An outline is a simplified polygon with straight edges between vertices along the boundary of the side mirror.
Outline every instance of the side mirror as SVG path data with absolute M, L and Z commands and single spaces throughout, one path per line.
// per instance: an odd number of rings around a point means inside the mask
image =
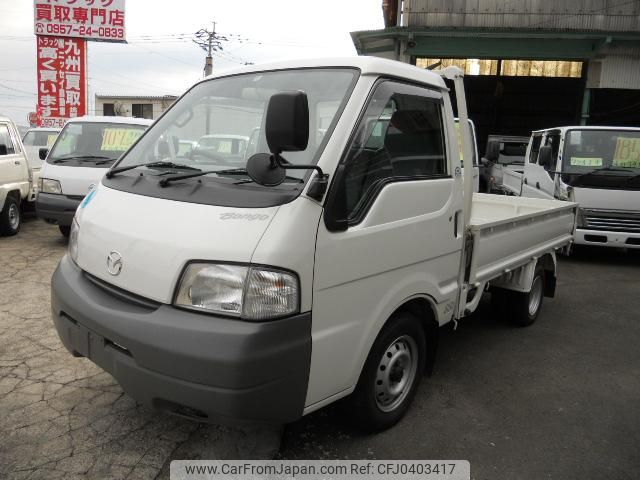
M 40 160 L 45 160 L 48 154 L 49 150 L 47 147 L 44 147 L 39 149 L 39 156 Z
M 484 158 L 481 158 L 480 162 L 483 166 L 487 166 L 489 164 L 489 160 L 487 158 L 483 157 Z
M 552 150 L 551 146 L 541 146 L 538 155 L 538 164 L 547 170 L 551 168 L 553 159 L 552 158 Z
M 8 154 L 8 150 L 6 145 L 4 144 L 0 144 L 0 156 L 4 156 Z
M 495 140 L 490 140 L 487 144 L 485 156 L 484 158 L 490 162 L 497 162 L 499 158 L 500 152 L 500 142 Z
M 267 143 L 272 154 L 277 155 L 284 151 L 301 151 L 307 148 L 309 133 L 309 112 L 307 96 L 304 92 L 298 91 L 284 92 L 273 94 L 268 104 L 265 123 L 265 130 Z

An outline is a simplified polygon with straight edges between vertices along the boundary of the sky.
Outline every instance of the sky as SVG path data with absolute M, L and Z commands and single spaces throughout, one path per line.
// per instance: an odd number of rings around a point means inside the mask
M 203 75 L 205 53 L 190 40 L 193 33 L 203 28 L 212 29 L 211 22 L 216 21 L 216 31 L 230 39 L 223 43 L 223 51 L 214 55 L 214 72 L 236 67 L 246 62 L 259 63 L 282 59 L 356 55 L 349 32 L 353 31 L 383 28 L 382 0 L 325 0 L 321 1 L 267 0 L 222 1 L 218 0 L 126 0 L 126 24 L 128 44 L 113 44 L 101 42 L 88 42 L 89 103 L 92 109 L 94 94 L 123 95 L 151 95 L 180 94 Z M 33 0 L 0 0 L 0 115 L 7 115 L 20 125 L 27 125 L 27 114 L 36 109 L 36 40 L 33 31 Z

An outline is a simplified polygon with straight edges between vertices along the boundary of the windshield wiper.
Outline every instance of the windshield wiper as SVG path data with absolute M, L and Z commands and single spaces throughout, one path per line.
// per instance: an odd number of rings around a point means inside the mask
M 606 167 L 604 168 L 594 169 L 588 172 L 582 173 L 577 176 L 577 180 L 585 176 L 591 175 L 597 173 L 597 172 L 616 171 L 626 171 L 626 169 L 622 168 L 610 167 Z
M 167 186 L 170 182 L 179 180 L 192 178 L 201 176 L 209 174 L 226 175 L 248 175 L 246 168 L 237 168 L 235 169 L 222 170 L 212 171 L 203 171 L 191 174 L 178 175 L 164 178 L 159 181 L 159 185 L 163 187 Z M 287 176 L 285 178 L 290 180 L 294 180 L 299 183 L 303 183 L 305 181 L 297 177 Z M 242 183 L 250 183 L 248 181 Z
M 192 178 L 209 174 L 213 173 L 221 175 L 248 175 L 246 168 L 235 168 L 237 169 L 222 170 L 204 171 L 200 171 L 196 173 L 179 175 L 164 178 L 158 182 L 160 186 L 167 186 L 170 182 L 185 179 Z
M 201 172 L 201 169 L 178 163 L 168 162 L 158 161 L 160 162 L 155 162 L 139 164 L 132 165 L 120 167 L 111 170 L 107 172 L 105 176 L 109 179 L 115 175 L 122 172 L 141 167 L 154 168 L 170 168 L 186 170 L 191 170 Z
M 94 160 L 92 159 L 99 160 L 114 160 L 109 157 L 105 156 L 86 155 L 82 154 L 71 154 L 52 160 L 53 164 L 61 163 L 72 160 L 81 159 Z M 96 162 L 99 163 L 101 162 Z

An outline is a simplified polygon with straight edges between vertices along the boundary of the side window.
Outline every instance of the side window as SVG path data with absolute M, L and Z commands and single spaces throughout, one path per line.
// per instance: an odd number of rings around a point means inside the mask
M 533 137 L 532 142 L 531 149 L 529 155 L 528 162 L 531 163 L 537 163 L 538 154 L 540 147 L 542 137 L 539 135 Z
M 559 150 L 560 140 L 560 134 L 551 134 L 546 136 L 545 145 L 547 146 L 551 146 L 552 152 L 552 159 L 557 159 Z M 555 176 L 555 162 L 552 162 L 552 166 L 544 166 L 544 167 L 552 178 L 556 177 Z
M 15 150 L 8 128 L 6 124 L 0 124 L 0 144 L 4 144 L 6 147 L 8 155 L 15 154 Z
M 345 161 L 345 183 L 347 207 L 350 223 L 355 223 L 366 211 L 384 185 L 394 181 L 438 178 L 446 175 L 446 160 L 441 98 L 440 94 L 422 88 L 389 82 L 383 82 L 377 86 L 350 146 Z

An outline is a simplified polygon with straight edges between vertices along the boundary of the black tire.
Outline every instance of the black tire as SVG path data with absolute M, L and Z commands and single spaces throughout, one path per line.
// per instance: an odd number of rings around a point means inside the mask
M 66 225 L 68 226 L 59 225 L 59 230 L 62 235 L 66 238 L 67 238 L 70 236 L 71 226 Z
M 6 197 L 4 207 L 2 211 L 0 211 L 0 235 L 5 236 L 11 236 L 15 235 L 19 232 L 22 218 L 22 214 L 19 201 L 11 194 Z
M 388 429 L 397 423 L 406 413 L 411 403 L 424 372 L 426 360 L 426 345 L 424 329 L 419 319 L 408 313 L 403 312 L 393 316 L 377 337 L 368 356 L 354 392 L 349 399 L 348 404 L 350 417 L 358 428 L 366 432 L 376 432 Z M 392 391 L 394 386 L 398 389 L 397 395 Z
M 545 285 L 545 271 L 539 264 L 535 270 L 530 292 L 519 292 L 500 289 L 499 288 L 492 290 L 492 306 L 496 314 L 502 318 L 517 326 L 524 327 L 529 326 L 535 322 L 542 307 L 544 297 Z

